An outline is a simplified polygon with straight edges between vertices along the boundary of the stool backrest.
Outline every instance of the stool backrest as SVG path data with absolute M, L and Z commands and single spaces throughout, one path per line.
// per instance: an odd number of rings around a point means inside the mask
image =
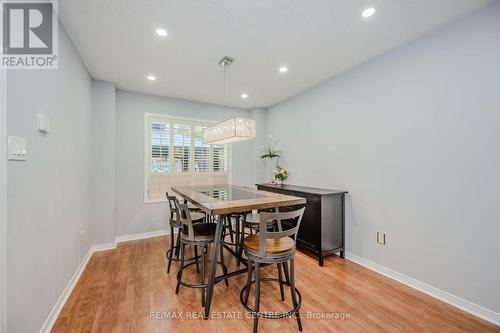
M 296 241 L 298 232 L 305 208 L 305 207 L 294 211 L 286 212 L 261 212 L 260 215 L 259 238 L 259 255 L 265 258 L 266 249 L 267 245 L 266 240 L 269 239 L 278 239 L 288 237 L 294 234 L 294 240 Z M 282 223 L 280 222 L 286 220 L 295 220 L 295 224 L 292 228 L 285 230 L 281 230 Z M 279 227 L 278 231 L 271 231 L 267 230 L 267 225 L 273 221 L 277 221 Z
M 176 215 L 176 219 L 177 223 L 180 223 L 181 220 L 179 210 L 176 204 L 177 200 L 178 201 L 176 196 L 169 196 L 167 191 L 166 196 L 169 204 L 170 212 L 170 221 L 172 224 L 172 220 L 174 216 L 174 214 Z
M 177 199 L 175 202 L 177 207 L 180 214 L 180 220 L 183 226 L 186 226 L 188 231 L 188 240 L 193 241 L 194 241 L 194 231 L 190 213 L 189 209 L 187 204 L 181 204 Z

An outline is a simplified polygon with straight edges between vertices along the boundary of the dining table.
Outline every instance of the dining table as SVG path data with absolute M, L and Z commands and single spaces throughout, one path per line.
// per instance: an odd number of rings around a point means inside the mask
M 213 251 L 212 252 L 207 287 L 206 301 L 204 311 L 204 320 L 209 318 L 210 309 L 213 293 L 213 289 L 215 284 L 228 278 L 236 276 L 247 272 L 247 267 L 229 272 L 216 276 L 217 260 L 221 243 L 223 244 L 225 249 L 235 257 L 240 256 L 239 251 L 231 249 L 230 247 L 223 243 L 223 232 L 224 226 L 227 222 L 231 223 L 231 216 L 235 216 L 237 220 L 236 233 L 236 242 L 238 242 L 240 234 L 239 218 L 242 214 L 256 210 L 262 210 L 289 206 L 302 205 L 306 204 L 306 199 L 299 197 L 270 192 L 247 187 L 237 186 L 229 185 L 182 186 L 174 186 L 171 188 L 176 194 L 197 207 L 208 215 L 211 221 L 217 223 L 216 227 Z M 247 266 L 247 261 L 243 258 L 239 258 L 242 263 Z

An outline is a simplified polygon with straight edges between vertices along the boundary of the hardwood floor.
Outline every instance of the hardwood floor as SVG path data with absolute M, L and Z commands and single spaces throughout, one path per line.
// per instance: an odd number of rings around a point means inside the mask
M 211 311 L 214 317 L 203 321 L 199 290 L 184 288 L 175 296 L 177 263 L 173 264 L 171 274 L 166 274 L 165 253 L 169 240 L 166 236 L 121 243 L 115 249 L 94 254 L 58 318 L 52 332 L 202 332 L 252 332 L 252 318 L 247 318 L 239 299 L 240 291 L 246 280 L 246 275 L 230 278 L 228 288 L 221 282 L 215 286 Z M 325 267 L 319 267 L 316 260 L 298 252 L 296 260 L 296 284 L 303 297 L 301 312 L 304 332 L 500 332 L 500 328 L 347 260 L 333 256 L 325 260 Z M 281 311 L 292 306 L 289 289 L 284 304 L 280 300 L 278 285 L 264 282 L 261 291 L 261 311 Z M 294 318 L 277 320 L 259 319 L 259 332 L 278 330 L 282 332 L 298 332 Z M 185 271 L 188 281 L 198 281 L 194 265 Z M 264 275 L 276 277 L 277 272 L 276 265 L 263 268 Z M 345 318 L 310 318 L 311 314 L 320 315 L 324 313 Z M 226 252 L 226 261 L 234 270 L 235 260 Z

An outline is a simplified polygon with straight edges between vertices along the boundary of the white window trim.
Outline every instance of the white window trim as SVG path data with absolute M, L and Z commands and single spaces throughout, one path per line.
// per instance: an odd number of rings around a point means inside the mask
M 172 116 L 164 114 L 152 113 L 144 113 L 144 177 L 143 181 L 144 187 L 144 204 L 157 203 L 163 203 L 167 201 L 166 198 L 158 199 L 149 199 L 149 170 L 150 166 L 149 161 L 150 154 L 149 147 L 149 118 L 162 118 L 166 120 L 177 120 L 181 121 L 205 123 L 210 124 L 215 124 L 219 122 L 219 121 L 186 117 Z M 227 173 L 228 183 L 232 183 L 232 146 L 227 144 L 228 148 L 228 171 Z

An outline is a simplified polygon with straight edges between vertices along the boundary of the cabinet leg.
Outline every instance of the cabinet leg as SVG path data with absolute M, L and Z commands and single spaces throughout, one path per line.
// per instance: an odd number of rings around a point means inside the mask
M 324 256 L 322 252 L 320 252 L 319 257 L 319 266 L 323 267 L 324 265 Z
M 342 251 L 340 251 L 340 256 L 343 260 L 345 257 L 345 253 L 342 249 Z

